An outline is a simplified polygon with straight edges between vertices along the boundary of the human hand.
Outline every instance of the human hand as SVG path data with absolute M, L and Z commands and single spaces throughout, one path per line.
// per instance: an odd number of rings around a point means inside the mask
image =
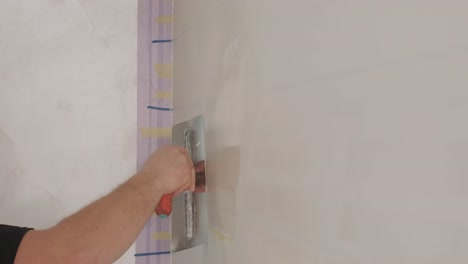
M 186 190 L 195 191 L 195 169 L 191 160 L 186 150 L 183 148 L 171 145 L 165 145 L 159 149 L 150 156 L 141 170 L 140 173 L 144 174 L 152 178 L 163 194 L 172 194 L 176 195 Z
M 201 162 L 197 162 L 194 166 L 194 168 L 196 175 L 195 188 L 194 192 L 197 193 L 204 192 L 206 191 L 205 170 L 205 162 L 203 161 L 199 161 Z M 172 210 L 172 194 L 167 194 L 162 196 L 155 210 L 155 212 L 159 217 L 164 218 L 168 217 L 171 214 Z

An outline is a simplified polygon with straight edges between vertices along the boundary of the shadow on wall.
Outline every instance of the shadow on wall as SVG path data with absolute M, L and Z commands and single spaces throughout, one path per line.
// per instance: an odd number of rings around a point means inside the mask
M 207 163 L 207 170 L 208 208 L 209 206 L 208 215 L 209 227 L 210 231 L 209 242 L 210 246 L 209 250 L 217 253 L 215 254 L 208 254 L 208 256 L 224 259 L 225 245 L 226 242 L 231 242 L 236 232 L 236 222 L 235 218 L 236 200 L 236 193 L 239 180 L 240 166 L 240 146 L 232 146 L 223 148 L 206 159 L 211 161 Z M 209 175 L 214 175 L 217 177 L 209 177 Z M 207 138 L 212 138 L 208 136 Z

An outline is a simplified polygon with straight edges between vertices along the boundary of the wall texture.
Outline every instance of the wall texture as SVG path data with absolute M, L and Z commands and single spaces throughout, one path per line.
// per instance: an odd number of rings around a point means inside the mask
M 182 253 L 174 257 L 175 264 L 185 263 L 196 254 L 201 254 L 200 263 L 286 263 L 371 264 L 468 263 L 468 177 L 468 125 L 465 120 L 468 112 L 468 66 L 467 3 L 463 1 L 399 1 L 217 0 L 179 0 L 175 2 L 174 83 L 174 124 L 203 113 L 207 121 L 207 173 L 211 235 L 208 246 L 195 252 Z
M 108 192 L 135 172 L 136 114 L 136 44 L 137 2 L 133 0 L 36 0 L 32 1 L 2 0 L 0 4 L 0 222 L 42 228 L 48 227 Z M 119 263 L 133 263 L 133 248 Z

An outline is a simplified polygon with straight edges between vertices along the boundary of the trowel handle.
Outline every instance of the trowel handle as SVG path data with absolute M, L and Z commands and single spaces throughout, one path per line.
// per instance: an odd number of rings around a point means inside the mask
M 172 194 L 165 194 L 167 195 L 163 195 L 160 201 L 155 210 L 155 212 L 159 217 L 164 218 L 169 217 L 172 211 Z

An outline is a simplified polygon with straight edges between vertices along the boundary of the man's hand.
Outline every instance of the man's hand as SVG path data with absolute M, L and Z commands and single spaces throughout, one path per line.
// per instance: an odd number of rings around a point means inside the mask
M 167 145 L 160 148 L 150 156 L 141 170 L 140 173 L 155 180 L 156 184 L 163 194 L 174 194 L 176 195 L 186 190 L 195 191 L 195 169 L 191 160 L 186 150 L 180 147 L 169 145 Z

